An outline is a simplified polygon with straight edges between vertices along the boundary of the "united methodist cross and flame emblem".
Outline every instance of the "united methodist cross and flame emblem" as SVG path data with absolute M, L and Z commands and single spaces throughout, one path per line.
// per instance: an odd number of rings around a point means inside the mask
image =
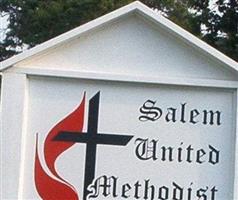
M 83 128 L 85 112 L 85 107 L 86 95 L 84 92 L 83 98 L 79 106 L 70 114 L 51 129 L 46 138 L 44 144 L 44 159 L 47 167 L 51 174 L 50 176 L 43 167 L 39 158 L 38 145 L 38 138 L 36 138 L 35 167 L 34 171 L 35 185 L 38 193 L 43 200 L 86 200 L 88 195 L 90 194 L 88 187 L 93 181 L 95 177 L 96 156 L 97 148 L 97 144 L 106 145 L 117 145 L 126 146 L 132 138 L 132 135 L 125 135 L 102 133 L 98 133 L 98 122 L 99 110 L 100 92 L 99 92 L 89 100 L 88 119 L 87 132 L 82 132 Z M 83 194 L 78 194 L 76 188 L 72 185 L 59 174 L 56 169 L 55 162 L 60 155 L 76 143 L 86 143 L 86 154 L 84 174 L 84 183 Z

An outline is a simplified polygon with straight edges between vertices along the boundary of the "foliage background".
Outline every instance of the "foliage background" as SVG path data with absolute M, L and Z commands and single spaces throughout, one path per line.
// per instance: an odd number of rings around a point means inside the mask
M 8 15 L 9 23 L 6 32 L 6 37 L 0 43 L 0 61 L 4 60 L 20 52 L 22 47 L 30 48 L 47 40 L 78 26 L 107 13 L 133 1 L 134 0 L 0 0 L 0 11 L 1 15 Z M 174 22 L 229 56 L 238 62 L 238 0 L 179 0 L 140 0 L 153 9 L 155 9 Z

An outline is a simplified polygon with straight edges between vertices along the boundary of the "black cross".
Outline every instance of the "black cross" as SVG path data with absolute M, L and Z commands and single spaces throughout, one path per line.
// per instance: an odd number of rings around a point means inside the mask
M 81 132 L 71 132 L 65 131 L 59 132 L 53 140 L 58 141 L 66 141 L 71 142 L 86 143 L 86 160 L 85 164 L 84 187 L 84 196 L 83 200 L 87 200 L 87 196 L 90 192 L 88 190 L 88 186 L 92 183 L 95 176 L 96 160 L 96 156 L 97 144 L 111 145 L 115 145 L 126 146 L 133 137 L 134 136 L 128 135 L 122 135 L 104 134 L 98 133 L 98 122 L 99 108 L 100 92 L 98 92 L 95 96 L 90 99 L 89 104 L 88 124 L 88 128 L 87 132 L 82 132 L 82 134 L 79 133 Z

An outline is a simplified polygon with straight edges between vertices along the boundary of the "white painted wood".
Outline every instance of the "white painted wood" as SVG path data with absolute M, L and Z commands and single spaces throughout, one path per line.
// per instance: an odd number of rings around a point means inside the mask
M 236 81 L 213 80 L 194 79 L 184 78 L 159 77 L 152 76 L 132 75 L 117 74 L 109 73 L 99 73 L 85 72 L 81 72 L 69 70 L 57 70 L 51 69 L 53 70 L 34 68 L 20 68 L 16 69 L 16 67 L 12 72 L 31 75 L 38 76 L 64 77 L 67 78 L 89 79 L 96 80 L 104 80 L 117 81 L 128 82 L 147 83 L 162 84 L 169 85 L 173 85 L 196 86 L 208 87 L 223 88 L 238 88 L 238 82 Z
M 220 62 L 229 66 L 236 71 L 238 70 L 238 63 L 222 53 L 209 45 L 196 37 L 190 33 L 174 23 L 164 17 L 160 15 L 158 15 L 154 12 L 150 12 L 150 8 L 149 8 L 143 4 L 140 4 L 140 7 L 139 12 L 143 12 L 144 16 L 151 19 L 159 25 L 162 26 L 170 31 L 175 35 L 191 45 L 192 45 L 199 49 L 204 53 L 208 53 L 209 55 L 215 59 L 220 61 Z
M 1 145 L 1 153 L 2 157 L 1 164 L 1 175 L 2 183 L 1 187 L 2 191 L 1 195 L 1 199 L 18 199 L 18 192 L 20 184 L 19 183 L 20 171 L 22 160 L 22 156 L 21 154 L 23 149 L 22 144 L 24 132 L 25 118 L 26 113 L 24 113 L 25 109 L 27 88 L 27 80 L 26 75 L 20 74 L 4 73 L 3 76 L 1 107 L 2 115 L 2 122 Z
M 234 200 L 237 200 L 238 198 L 238 88 L 234 94 L 234 114 L 236 119 L 235 120 L 236 123 L 235 124 L 236 141 L 235 142 L 235 165 L 234 169 L 235 173 L 234 182 Z
M 238 200 L 238 131 L 238 93 L 238 67 L 237 63 L 139 2 L 135 2 L 131 4 L 48 41 L 24 53 L 20 54 L 1 63 L 0 69 L 3 73 L 0 128 L 1 132 L 1 199 L 24 199 L 38 196 L 33 176 L 34 172 L 35 134 L 38 133 L 45 136 L 52 127 L 74 109 L 81 99 L 86 90 L 87 100 L 100 90 L 108 103 L 102 102 L 102 109 L 106 108 L 105 117 L 100 123 L 104 124 L 104 129 L 113 130 L 118 125 L 118 130 L 124 127 L 117 123 L 123 121 L 124 116 L 129 118 L 125 122 L 126 130 L 130 130 L 134 119 L 136 122 L 133 129 L 140 133 L 143 127 L 137 120 L 137 112 L 147 98 L 151 98 L 166 108 L 169 101 L 171 105 L 180 105 L 185 102 L 193 103 L 191 108 L 198 106 L 223 110 L 225 115 L 225 122 L 224 129 L 210 129 L 204 126 L 194 127 L 193 132 L 188 125 L 184 130 L 177 123 L 169 133 L 189 134 L 184 139 L 191 143 L 195 141 L 202 145 L 206 142 L 204 138 L 216 141 L 226 153 L 223 157 L 223 170 L 218 171 L 210 169 L 222 189 L 222 183 L 228 183 L 226 194 L 234 196 L 233 200 Z M 157 128 L 163 128 L 164 123 L 157 127 L 155 123 L 153 131 L 148 124 L 148 133 L 153 133 L 157 137 Z M 76 184 L 81 184 L 72 171 L 68 170 L 69 174 Z M 121 97 L 125 97 L 127 103 L 125 109 Z M 75 151 L 75 156 L 70 158 L 70 162 L 79 155 Z M 174 134 L 180 143 L 180 134 Z M 201 179 L 206 182 L 206 172 Z M 112 119 L 111 110 L 116 117 Z M 43 141 L 41 137 L 41 151 L 42 149 Z M 212 182 L 213 176 L 207 178 Z M 196 175 L 196 167 L 192 169 Z M 113 169 L 118 167 L 106 166 Z M 44 156 L 41 152 L 41 161 Z M 215 177 L 217 172 L 220 178 Z M 161 139 L 166 135 L 160 135 Z M 198 133 L 193 136 L 192 133 Z
M 20 68 L 22 67 L 67 70 L 81 71 L 99 73 L 115 73 L 127 75 L 148 76 L 167 77 L 209 79 L 218 80 L 238 80 L 238 76 L 232 71 L 227 69 L 222 65 L 205 56 L 198 50 L 190 46 L 163 29 L 152 24 L 147 20 L 140 16 L 130 15 L 111 24 L 108 24 L 81 37 L 68 42 L 56 48 L 44 52 L 44 54 L 30 58 L 17 64 L 14 68 Z
M 0 66 L 0 70 L 3 70 L 9 67 L 10 67 L 18 62 L 23 60 L 29 57 L 39 53 L 49 48 L 51 48 L 58 45 L 63 42 L 67 42 L 70 39 L 74 39 L 72 38 L 79 37 L 81 33 L 82 34 L 86 32 L 113 20 L 114 20 L 122 15 L 126 15 L 131 12 L 136 10 L 140 3 L 137 1 L 133 3 L 128 5 L 108 14 L 94 20 L 81 26 L 74 29 L 54 38 L 39 45 L 21 54 L 15 56 L 2 62 L 2 65 Z
M 76 106 L 86 90 L 88 99 L 100 89 L 102 96 L 102 103 L 101 108 L 104 109 L 106 105 L 110 105 L 108 110 L 112 110 L 108 117 L 100 120 L 100 131 L 106 131 L 114 130 L 119 133 L 127 126 L 126 130 L 136 135 L 144 133 L 143 128 L 145 124 L 136 126 L 132 128 L 132 121 L 138 117 L 136 113 L 144 101 L 138 99 L 136 93 L 143 94 L 145 99 L 157 100 L 159 106 L 163 102 L 168 105 L 175 105 L 181 102 L 188 102 L 201 108 L 201 104 L 210 109 L 221 109 L 224 113 L 225 127 L 229 125 L 229 128 L 216 128 L 215 130 L 211 127 L 206 126 L 202 127 L 198 126 L 188 128 L 181 132 L 182 127 L 176 127 L 170 132 L 160 127 L 164 124 L 156 123 L 150 123 L 155 128 L 154 137 L 161 139 L 169 135 L 166 134 L 174 132 L 179 142 L 184 141 L 180 138 L 187 132 L 187 136 L 183 140 L 190 138 L 189 144 L 193 144 L 197 142 L 202 145 L 206 144 L 209 140 L 211 145 L 220 144 L 219 149 L 223 151 L 222 160 L 222 164 L 229 163 L 226 168 L 218 172 L 216 167 L 208 167 L 210 172 L 204 173 L 199 173 L 197 177 L 206 182 L 206 178 L 212 180 L 217 177 L 213 175 L 216 174 L 221 178 L 214 181 L 214 184 L 220 184 L 218 189 L 229 188 L 229 197 L 233 196 L 234 164 L 234 127 L 233 96 L 233 90 L 226 89 L 185 87 L 147 84 L 131 83 L 122 83 L 106 81 L 84 80 L 77 79 L 34 76 L 30 76 L 30 103 L 31 111 L 29 123 L 31 127 L 29 131 L 28 143 L 29 145 L 27 149 L 34 149 L 34 138 L 36 132 L 47 135 L 47 131 L 51 129 L 53 125 L 65 116 L 71 110 Z M 34 191 L 31 187 L 35 184 L 31 182 L 25 188 L 25 197 L 29 197 L 33 196 Z M 30 176 L 27 171 L 31 171 L 34 155 L 28 155 L 28 170 L 26 170 L 26 178 L 28 181 Z M 118 102 L 123 102 L 127 96 L 131 103 L 127 104 L 129 109 L 136 104 L 131 113 Z M 185 177 L 189 177 L 186 173 L 189 168 L 190 172 L 197 167 L 188 165 L 186 170 L 178 170 L 178 174 Z M 130 113 L 127 122 L 124 127 L 120 124 L 126 116 L 125 112 Z M 153 138 L 150 134 L 154 131 L 146 129 L 148 136 Z M 116 168 L 115 165 L 108 164 L 107 166 L 113 169 Z M 167 139 L 168 142 L 174 143 L 173 138 Z M 230 198 L 221 198 L 216 198 L 216 200 L 232 199 Z M 74 159 L 78 158 L 79 151 L 75 154 Z M 171 169 L 179 168 L 176 163 Z M 167 174 L 161 175 L 164 179 L 169 173 L 166 170 Z M 79 178 L 75 178 L 73 182 L 78 183 Z M 78 169 L 77 173 L 69 172 L 78 176 Z M 125 157 L 130 156 L 131 150 Z M 158 170 L 157 166 L 151 170 Z M 153 91 L 148 92 L 147 89 L 152 89 Z M 103 102 L 106 96 L 108 100 Z M 126 92 L 121 94 L 122 89 Z M 80 161 L 75 162 L 79 165 Z M 69 106 L 66 110 L 66 104 Z M 219 108 L 216 104 L 220 104 Z M 137 172 L 142 173 L 138 169 Z M 44 119 L 47 115 L 47 120 Z M 145 165 L 149 165 L 147 162 Z
M 80 36 L 85 33 L 96 28 L 100 27 L 105 24 L 119 19 L 120 18 L 129 14 L 138 13 L 136 14 L 142 15 L 150 21 L 157 24 L 158 27 L 162 27 L 163 29 L 172 33 L 175 37 L 179 38 L 191 46 L 193 46 L 201 51 L 201 53 L 225 66 L 226 68 L 231 70 L 236 74 L 238 70 L 238 64 L 234 61 L 220 52 L 205 43 L 194 36 L 168 20 L 151 9 L 139 2 L 135 2 L 124 7 L 106 15 L 95 20 L 70 31 L 59 36 L 42 44 L 35 47 L 30 50 L 23 53 L 7 60 L 2 63 L 0 70 L 3 70 L 14 65 L 15 64 L 21 61 L 43 52 L 48 49 L 53 48 L 59 45 Z

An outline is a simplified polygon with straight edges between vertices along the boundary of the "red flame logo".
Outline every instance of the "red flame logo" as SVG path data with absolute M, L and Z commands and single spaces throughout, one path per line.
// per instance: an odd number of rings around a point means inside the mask
M 58 174 L 55 167 L 55 162 L 60 155 L 75 144 L 75 142 L 71 142 L 53 141 L 53 139 L 59 132 L 63 131 L 82 132 L 84 119 L 85 105 L 85 93 L 82 100 L 82 101 L 76 110 L 74 111 L 64 119 L 61 121 L 49 132 L 44 144 L 44 158 L 47 166 L 50 171 L 53 175 L 53 177 L 50 176 L 45 172 L 39 159 L 38 148 L 38 138 L 36 138 L 36 142 L 35 165 L 35 183 L 38 193 L 43 200 L 79 200 L 77 193 L 75 188 L 71 185 Z

